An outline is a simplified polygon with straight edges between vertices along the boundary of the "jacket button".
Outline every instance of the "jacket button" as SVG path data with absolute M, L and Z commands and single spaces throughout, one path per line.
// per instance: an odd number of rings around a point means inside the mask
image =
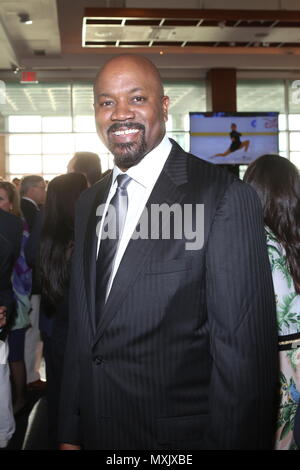
M 95 364 L 97 365 L 101 365 L 103 362 L 103 357 L 101 356 L 96 356 L 94 359 Z

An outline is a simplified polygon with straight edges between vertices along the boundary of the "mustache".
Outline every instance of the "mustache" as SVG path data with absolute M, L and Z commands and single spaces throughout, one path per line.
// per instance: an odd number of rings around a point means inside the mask
M 132 129 L 138 129 L 144 131 L 145 131 L 145 126 L 139 123 L 131 122 L 126 122 L 122 123 L 115 123 L 110 126 L 107 131 L 107 133 L 114 132 L 118 131 L 118 130 L 123 128 Z

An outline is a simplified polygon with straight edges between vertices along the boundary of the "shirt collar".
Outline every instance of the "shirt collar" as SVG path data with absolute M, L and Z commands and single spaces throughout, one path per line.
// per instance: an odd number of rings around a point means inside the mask
M 134 180 L 146 188 L 154 185 L 160 173 L 171 150 L 172 145 L 168 138 L 166 133 L 161 142 L 153 149 L 136 165 L 128 169 L 126 173 Z M 114 166 L 113 173 L 113 178 L 112 180 L 114 185 L 116 179 L 119 174 L 124 173 L 116 166 Z
M 39 207 L 38 205 L 35 201 L 28 197 L 24 196 L 21 198 L 29 201 L 34 204 L 34 205 L 39 211 Z

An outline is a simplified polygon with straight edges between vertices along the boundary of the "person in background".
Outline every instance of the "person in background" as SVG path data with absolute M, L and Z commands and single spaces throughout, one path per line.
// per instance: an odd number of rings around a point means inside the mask
M 296 447 L 293 437 L 294 420 L 296 411 L 300 398 L 300 176 L 296 167 L 288 159 L 275 155 L 263 155 L 250 165 L 244 175 L 244 181 L 252 186 L 256 191 L 261 201 L 263 210 L 269 257 L 271 265 L 277 310 L 278 344 L 280 365 L 280 399 L 277 426 L 275 448 L 281 450 L 295 449 Z
M 24 351 L 25 333 L 26 329 L 30 324 L 29 313 L 31 308 L 30 299 L 32 284 L 32 274 L 31 269 L 26 262 L 24 252 L 24 248 L 29 236 L 27 223 L 21 215 L 19 197 L 16 187 L 11 182 L 0 182 L 0 194 L 2 194 L 2 202 L 0 199 L 0 208 L 22 219 L 23 230 L 20 253 L 14 264 L 12 276 L 12 283 L 14 295 L 16 302 L 16 314 L 8 335 L 9 353 L 8 360 L 10 365 L 13 396 L 14 414 L 19 411 L 26 405 L 26 369 L 24 359 Z
M 13 295 L 12 296 L 11 278 L 11 274 L 14 263 L 20 254 L 22 235 L 23 228 L 21 219 L 15 215 L 4 209 L 4 208 L 7 203 L 6 198 L 7 198 L 5 190 L 0 187 L 0 207 L 0 226 L 0 234 L 3 240 L 3 244 L 5 244 L 5 239 L 9 257 L 5 255 L 4 259 L 0 259 L 0 264 L 6 260 L 10 267 L 2 270 L 7 274 L 3 274 L 0 280 L 2 288 L 2 295 L 7 299 L 7 303 L 1 305 L 6 305 L 8 313 L 8 322 L 12 322 L 11 317 L 15 313 Z M 5 253 L 4 248 L 1 253 Z M 4 295 L 6 291 L 8 295 Z M 3 184 L 4 180 L 0 183 Z
M 9 372 L 8 357 L 7 333 L 4 328 L 6 327 L 7 321 L 6 317 L 7 309 L 7 305 L 11 306 L 13 301 L 13 296 L 10 287 L 10 281 L 13 257 L 11 250 L 11 245 L 0 233 L 0 449 L 6 447 L 15 430 L 15 423 L 13 413 Z
M 8 324 L 15 313 L 15 305 L 11 282 L 12 270 L 20 250 L 22 233 L 22 224 L 20 219 L 16 216 L 0 208 L 0 448 L 6 447 L 15 430 L 15 423 L 13 415 L 9 370 L 8 359 L 8 344 L 7 340 L 8 328 Z M 3 204 L 4 196 L 3 191 L 0 190 L 0 203 Z
M 299 402 L 297 410 L 295 417 L 294 426 L 294 437 L 296 444 L 300 450 L 300 402 Z
M 187 153 L 174 141 L 167 138 L 165 124 L 168 116 L 169 98 L 165 96 L 159 73 L 153 63 L 142 56 L 126 54 L 110 59 L 98 73 L 94 87 L 94 106 L 98 135 L 114 156 L 115 165 L 112 173 L 83 193 L 77 204 L 75 224 L 75 240 L 70 287 L 69 330 L 65 356 L 60 411 L 60 449 L 155 449 L 160 450 L 201 449 L 268 449 L 272 446 L 277 368 L 275 302 L 270 268 L 265 241 L 261 207 L 255 191 L 228 172 Z M 107 228 L 111 215 L 115 214 L 117 223 Z
M 247 151 L 251 141 L 247 140 L 241 141 L 240 137 L 243 135 L 241 133 L 237 131 L 237 126 L 234 122 L 231 125 L 231 130 L 230 134 L 231 144 L 229 148 L 223 153 L 220 153 L 213 155 L 223 157 L 229 155 L 229 154 L 234 152 L 243 148 Z
M 21 179 L 16 177 L 14 178 L 13 178 L 12 182 L 18 191 L 20 190 L 21 183 Z
M 73 172 L 81 173 L 85 175 L 87 179 L 88 185 L 90 187 L 100 180 L 102 175 L 100 158 L 96 153 L 88 152 L 76 152 L 72 159 L 69 161 L 67 169 L 68 173 Z
M 74 226 L 75 204 L 79 196 L 87 187 L 87 181 L 85 176 L 79 173 L 71 173 L 56 177 L 49 183 L 42 229 L 39 262 L 39 270 L 41 286 L 41 314 L 46 315 L 52 319 L 52 324 L 48 330 L 48 334 L 44 334 L 44 352 L 46 365 L 49 434 L 56 448 L 58 444 L 57 427 L 62 369 L 68 325 L 68 302 L 70 267 L 74 241 Z
M 44 180 L 42 176 L 36 175 L 29 175 L 22 178 L 21 183 L 20 189 L 21 203 L 21 211 L 25 218 L 31 232 L 37 213 L 45 202 L 46 194 L 46 185 Z
M 46 383 L 40 379 L 40 368 L 43 351 L 43 345 L 41 338 L 39 327 L 39 316 L 40 294 L 39 285 L 36 277 L 35 268 L 32 271 L 32 282 L 31 305 L 30 320 L 31 326 L 26 330 L 25 339 L 25 360 L 27 379 L 27 385 L 28 389 L 44 390 Z M 22 178 L 20 191 L 21 201 L 21 211 L 28 225 L 29 234 L 33 227 L 35 220 L 45 201 L 46 193 L 46 185 L 43 177 L 36 175 L 29 175 Z

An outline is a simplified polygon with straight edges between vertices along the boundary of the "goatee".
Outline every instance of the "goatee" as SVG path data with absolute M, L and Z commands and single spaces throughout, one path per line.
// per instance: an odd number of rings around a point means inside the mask
M 145 155 L 147 151 L 147 147 L 145 139 L 145 128 L 142 124 L 130 122 L 131 123 L 116 123 L 111 126 L 108 130 L 108 136 L 111 132 L 115 132 L 122 128 L 126 127 L 128 129 L 138 129 L 141 131 L 139 140 L 133 142 L 115 143 L 109 139 L 109 149 L 114 156 L 114 162 L 119 168 L 127 169 L 138 164 L 142 160 Z

